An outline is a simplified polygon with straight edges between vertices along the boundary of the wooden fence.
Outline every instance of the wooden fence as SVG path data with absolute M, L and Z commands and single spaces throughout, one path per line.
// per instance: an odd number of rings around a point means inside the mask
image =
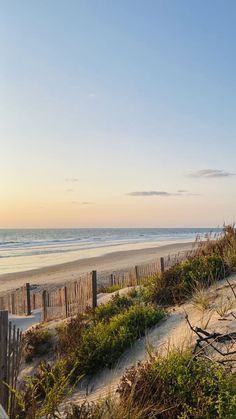
M 175 254 L 171 254 L 163 258 L 163 264 L 164 270 L 166 270 L 179 263 L 189 258 L 193 253 L 193 251 L 180 251 L 179 253 Z
M 109 275 L 103 275 L 100 280 L 102 290 L 103 286 L 109 286 L 111 287 L 116 285 L 121 288 L 132 286 L 141 285 L 142 279 L 150 276 L 161 271 L 161 262 L 162 261 L 158 260 L 154 262 L 147 264 L 143 264 L 137 265 L 131 269 L 126 271 L 122 271 L 114 272 Z
M 11 313 L 17 315 L 29 315 L 31 314 L 30 289 L 30 285 L 31 284 L 27 283 L 25 285 L 14 291 L 1 296 L 0 297 L 0 310 L 7 310 Z
M 137 265 L 131 269 L 126 271 L 122 271 L 114 272 L 109 275 L 102 276 L 100 281 L 102 290 L 102 284 L 109 287 L 116 286 L 123 288 L 125 287 L 132 286 L 140 285 L 143 279 L 164 271 L 165 270 L 186 259 L 189 255 L 186 251 L 182 251 L 177 254 L 169 255 L 167 257 L 163 257 L 153 262 L 149 263 L 145 263 Z
M 48 321 L 54 319 L 68 317 L 85 311 L 86 307 L 94 305 L 92 296 L 93 282 L 93 273 L 89 273 L 72 282 L 68 282 L 66 286 L 58 288 L 52 291 L 44 290 L 42 294 L 42 301 L 41 305 L 42 309 L 42 321 Z
M 16 390 L 18 373 L 19 373 L 22 345 L 22 335 L 19 329 L 12 325 L 12 323 L 8 321 L 8 310 L 4 310 L 0 312 L 0 403 L 2 406 L 8 413 L 11 419 L 14 419 L 15 397 L 15 392 L 10 390 Z
M 98 279 L 98 286 L 97 283 L 97 275 L 96 271 L 82 275 L 74 281 L 69 281 L 63 286 L 52 289 L 39 290 L 35 289 L 31 289 L 29 282 L 17 290 L 0 297 L 0 310 L 8 310 L 10 313 L 18 315 L 30 315 L 32 310 L 40 309 L 42 313 L 42 321 L 47 321 L 55 319 L 68 317 L 84 311 L 88 307 L 96 307 L 97 301 L 97 286 L 98 291 L 102 289 L 101 285 L 106 286 L 117 286 L 121 288 L 132 286 L 140 285 L 143 279 L 151 276 L 155 274 L 160 273 L 190 256 L 189 252 L 179 252 L 178 254 L 170 255 L 166 257 L 162 257 L 153 262 L 136 265 L 132 268 L 126 271 L 114 271 L 108 275 L 101 273 Z

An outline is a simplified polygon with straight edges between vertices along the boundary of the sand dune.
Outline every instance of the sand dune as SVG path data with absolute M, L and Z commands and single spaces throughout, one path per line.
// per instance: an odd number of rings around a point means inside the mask
M 217 331 L 221 333 L 229 333 L 236 330 L 236 320 L 231 316 L 224 316 L 224 321 L 219 321 L 219 315 L 216 310 L 217 306 L 222 304 L 222 298 L 226 299 L 233 299 L 233 304 L 229 311 L 230 312 L 236 308 L 236 302 L 231 290 L 226 280 L 222 280 L 210 287 L 206 292 L 209 297 L 210 305 L 209 309 L 204 311 L 191 300 L 184 304 L 171 308 L 167 317 L 151 329 L 145 337 L 140 339 L 130 348 L 125 351 L 114 368 L 110 369 L 106 368 L 94 376 L 89 380 L 83 380 L 68 400 L 62 405 L 62 412 L 66 405 L 72 402 L 79 404 L 86 400 L 90 402 L 95 401 L 99 399 L 115 392 L 122 376 L 126 370 L 140 361 L 144 361 L 148 359 L 147 346 L 152 347 L 153 351 L 157 351 L 163 354 L 171 348 L 188 346 L 191 341 L 196 339 L 186 322 L 185 315 L 187 313 L 193 326 L 199 326 L 205 328 L 204 324 L 209 323 L 207 327 L 208 331 Z M 236 288 L 236 275 L 233 275 L 230 279 L 231 284 Z

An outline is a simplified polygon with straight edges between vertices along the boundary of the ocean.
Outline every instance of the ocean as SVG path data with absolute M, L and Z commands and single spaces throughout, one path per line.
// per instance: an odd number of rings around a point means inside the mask
M 78 229 L 0 229 L 0 274 L 24 271 L 95 256 L 99 256 L 116 251 L 145 248 L 174 243 L 190 242 L 195 240 L 196 236 L 204 237 L 207 233 L 218 233 L 222 229 L 198 228 L 109 228 L 90 229 L 80 228 Z

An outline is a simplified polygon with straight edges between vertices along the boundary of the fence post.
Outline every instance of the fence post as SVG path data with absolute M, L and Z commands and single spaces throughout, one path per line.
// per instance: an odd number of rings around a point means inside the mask
M 8 312 L 7 310 L 4 310 L 0 311 L 0 403 L 5 408 L 3 409 L 7 409 L 8 403 L 8 390 L 4 383 L 7 382 L 7 351 L 8 329 Z
M 32 297 L 33 297 L 33 310 L 35 310 L 36 306 L 36 299 L 35 292 Z
M 12 314 L 16 314 L 15 305 L 15 295 L 13 292 L 11 295 L 11 312 Z
M 64 294 L 65 308 L 65 312 L 67 318 L 68 316 L 68 301 L 67 288 L 68 287 L 64 286 Z
M 42 293 L 42 320 L 45 321 L 47 320 L 47 292 L 45 289 Z
M 92 273 L 92 308 L 96 308 L 97 306 L 97 271 L 93 270 Z
M 139 278 L 138 267 L 136 264 L 135 268 L 135 272 L 136 280 L 140 279 Z
M 164 258 L 162 257 L 161 256 L 160 261 L 161 273 L 163 273 L 164 272 L 165 268 Z
M 29 315 L 31 315 L 31 308 L 30 293 L 30 284 L 28 283 L 27 282 L 25 287 L 26 293 L 26 313 L 27 317 Z
M 115 275 L 111 274 L 110 279 L 110 286 L 112 287 L 114 284 L 114 276 Z

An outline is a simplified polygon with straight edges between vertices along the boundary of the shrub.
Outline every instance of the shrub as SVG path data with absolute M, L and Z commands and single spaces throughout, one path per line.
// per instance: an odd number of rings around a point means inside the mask
M 31 362 L 35 358 L 42 356 L 48 353 L 52 348 L 52 336 L 50 332 L 41 325 L 38 325 L 34 327 L 25 332 L 23 340 L 24 349 L 23 352 L 26 362 Z
M 112 297 L 111 301 L 105 304 L 102 304 L 95 309 L 94 314 L 94 319 L 97 321 L 107 321 L 113 316 L 124 311 L 128 308 L 133 304 L 132 299 L 124 296 L 121 296 L 117 293 Z
M 149 288 L 150 299 L 153 301 L 157 301 L 160 303 L 169 304 L 180 303 L 187 299 L 199 285 L 208 286 L 215 281 L 220 279 L 224 274 L 225 270 L 225 266 L 220 256 L 213 254 L 214 255 L 197 256 L 177 264 L 163 273 L 159 279 L 153 284 Z
M 140 292 L 141 296 L 141 297 L 144 301 L 148 302 L 153 300 L 153 295 L 155 295 L 156 287 L 158 281 L 159 283 L 160 279 L 160 274 L 158 273 L 146 278 L 145 277 L 145 281 L 143 281 Z
M 85 318 L 83 315 L 79 314 L 75 318 L 71 318 L 69 322 L 60 324 L 56 329 L 58 338 L 58 350 L 59 354 L 63 355 L 67 355 L 73 352 L 77 348 L 80 343 L 82 333 L 86 327 Z
M 139 305 L 132 306 L 125 312 L 112 317 L 108 323 L 100 322 L 87 330 L 83 333 L 81 343 L 76 351 L 75 360 L 78 365 L 77 372 L 80 374 L 91 374 L 96 372 L 103 367 L 109 367 L 113 366 L 125 349 L 134 343 L 135 340 L 144 335 L 146 328 L 151 327 L 164 317 L 164 312 L 149 305 L 145 306 Z
M 59 406 L 65 396 L 70 394 L 73 389 L 70 385 L 70 377 L 73 372 L 72 370 L 68 375 L 66 372 L 66 362 L 59 359 L 53 367 L 48 364 L 41 363 L 32 377 L 28 378 L 24 383 L 23 388 L 19 391 L 16 392 L 16 400 L 15 417 L 19 419 L 30 419 L 53 418 L 59 417 L 57 414 Z
M 123 288 L 122 285 L 116 284 L 108 286 L 103 286 L 100 288 L 100 292 L 105 293 L 112 293 L 116 291 L 118 291 Z
M 127 295 L 127 296 L 133 299 L 136 299 L 140 297 L 140 291 L 141 290 L 137 289 L 137 287 L 132 287 L 128 290 Z
M 234 225 L 229 225 L 224 227 L 223 232 L 220 236 L 213 237 L 210 235 L 206 241 L 200 242 L 198 247 L 195 253 L 197 255 L 212 255 L 214 254 L 220 257 L 224 262 L 227 267 L 228 274 L 236 269 L 236 229 Z
M 181 353 L 177 352 L 172 352 L 165 358 L 160 357 L 148 364 L 141 365 L 138 369 L 131 369 L 123 378 L 119 390 L 122 399 L 125 402 L 132 400 L 132 406 L 142 409 L 147 407 L 145 418 L 151 416 L 153 409 L 157 416 L 155 417 L 168 418 L 187 418 L 191 417 L 196 418 L 232 418 L 236 417 L 236 381 L 233 375 L 227 372 L 222 366 L 211 360 L 199 357 L 193 359 L 190 352 Z
M 232 419 L 236 418 L 236 381 L 234 376 L 217 363 L 207 359 L 199 357 L 193 358 L 190 352 L 173 352 L 168 354 L 166 358 L 159 357 L 148 362 L 132 368 L 126 372 L 122 379 L 118 390 L 121 398 L 114 397 L 95 403 L 87 404 L 85 403 L 81 406 L 72 406 L 67 415 L 67 419 L 128 419 L 132 418 L 145 419 L 151 418 L 170 419 L 205 418 Z

